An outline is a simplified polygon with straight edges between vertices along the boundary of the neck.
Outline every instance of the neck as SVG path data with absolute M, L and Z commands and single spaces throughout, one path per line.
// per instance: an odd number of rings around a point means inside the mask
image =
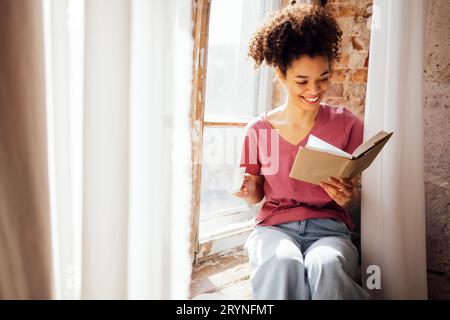
M 293 125 L 301 127 L 308 127 L 312 125 L 315 120 L 319 110 L 319 106 L 311 106 L 308 108 L 307 106 L 303 106 L 299 104 L 294 104 L 289 98 L 287 102 L 283 107 L 285 119 Z

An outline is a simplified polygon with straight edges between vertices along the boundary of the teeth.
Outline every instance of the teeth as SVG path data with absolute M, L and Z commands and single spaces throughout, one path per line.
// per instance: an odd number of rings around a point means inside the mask
M 305 99 L 309 102 L 316 102 L 319 98 L 319 96 L 315 98 L 306 98 L 305 96 Z

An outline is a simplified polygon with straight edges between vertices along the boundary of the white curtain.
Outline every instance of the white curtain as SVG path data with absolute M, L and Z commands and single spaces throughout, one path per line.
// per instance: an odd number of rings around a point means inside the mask
M 372 136 L 380 130 L 393 131 L 393 135 L 381 154 L 362 175 L 362 211 L 361 221 L 363 274 L 366 278 L 372 274 L 365 272 L 370 265 L 379 266 L 381 273 L 381 289 L 371 289 L 374 298 L 383 299 L 427 299 L 425 229 L 423 126 L 423 108 L 422 83 L 424 34 L 426 23 L 426 2 L 421 0 L 374 0 L 373 7 L 367 97 L 365 116 L 365 138 Z
M 191 271 L 190 238 L 191 155 L 189 126 L 193 44 L 192 35 L 191 1 L 103 0 L 44 0 L 47 80 L 48 129 L 55 285 L 56 299 L 184 299 L 188 297 Z

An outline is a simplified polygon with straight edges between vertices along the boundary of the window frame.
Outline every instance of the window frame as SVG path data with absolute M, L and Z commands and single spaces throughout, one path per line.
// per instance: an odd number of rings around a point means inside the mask
M 212 0 L 192 0 L 193 37 L 194 41 L 193 60 L 193 71 L 191 101 L 191 114 L 190 118 L 191 126 L 192 172 L 191 222 L 190 253 L 194 268 L 201 262 L 221 254 L 222 242 L 230 241 L 231 236 L 241 239 L 250 233 L 253 223 L 243 224 L 237 228 L 224 231 L 207 237 L 200 242 L 199 230 L 200 224 L 201 185 L 204 129 L 208 127 L 239 128 L 244 128 L 252 118 L 248 117 L 232 117 L 225 119 L 209 118 L 205 119 L 205 95 L 208 58 L 209 21 Z M 267 92 L 265 96 L 258 94 L 258 105 L 263 106 L 268 101 L 273 99 L 272 91 L 276 88 L 271 80 L 273 76 L 273 70 L 260 70 L 258 84 L 259 88 L 266 88 Z M 228 212 L 236 209 L 231 209 L 227 211 L 225 209 L 223 215 L 239 214 L 245 211 L 237 210 L 233 213 Z M 285 6 L 285 0 L 273 0 L 277 6 Z M 219 252 L 213 249 L 218 248 Z

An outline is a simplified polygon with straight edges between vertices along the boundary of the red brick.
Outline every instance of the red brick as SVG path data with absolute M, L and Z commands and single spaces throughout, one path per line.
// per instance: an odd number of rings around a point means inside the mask
M 353 17 L 357 14 L 357 9 L 355 5 L 350 4 L 338 3 L 329 3 L 331 4 L 327 4 L 326 8 L 333 14 L 333 16 L 337 18 L 342 17 L 346 17 L 350 16 Z
M 328 97 L 342 97 L 343 93 L 343 87 L 342 83 L 331 83 L 326 95 Z
M 350 70 L 346 68 L 333 68 L 331 76 L 331 82 L 336 83 L 341 83 L 345 81 Z
M 366 83 L 367 81 L 367 69 L 356 69 L 351 75 L 350 80 L 351 82 L 356 83 Z

